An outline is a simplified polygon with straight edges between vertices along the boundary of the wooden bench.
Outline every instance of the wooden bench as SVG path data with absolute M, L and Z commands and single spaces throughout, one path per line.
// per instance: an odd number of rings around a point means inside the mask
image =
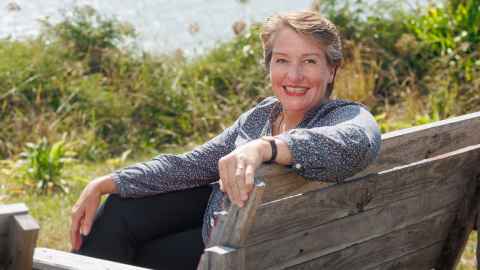
M 228 206 L 212 231 L 212 236 L 198 266 L 198 270 L 215 269 L 359 269 L 455 269 L 478 215 L 480 168 L 480 113 L 473 113 L 439 122 L 384 134 L 381 153 L 377 161 L 364 171 L 340 184 L 306 180 L 284 167 L 271 165 L 261 167 L 256 176 L 256 186 L 246 206 L 240 209 L 233 205 Z M 135 267 L 44 248 L 36 248 L 34 256 L 34 269 L 42 270 L 65 269 L 142 269 Z M 0 254 L 5 253 L 5 248 L 0 247 Z M 0 214 L 0 229 L 2 219 Z
M 389 133 L 382 135 L 382 148 L 378 160 L 363 172 L 340 184 L 308 181 L 283 167 L 272 165 L 262 167 L 256 175 L 256 185 L 246 207 L 240 209 L 234 205 L 229 205 L 213 229 L 209 244 L 198 266 L 198 270 L 245 269 L 397 269 L 455 269 L 478 215 L 480 170 L 480 113 L 474 113 L 430 124 Z
M 21 204 L 0 205 L 0 270 L 28 270 L 32 269 L 32 258 L 38 235 L 39 227 L 37 223 L 28 213 L 28 209 L 24 204 L 20 203 Z

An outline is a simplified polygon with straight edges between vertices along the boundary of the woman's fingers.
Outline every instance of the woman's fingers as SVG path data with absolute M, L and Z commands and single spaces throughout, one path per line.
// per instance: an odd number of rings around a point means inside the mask
M 239 205 L 241 207 L 243 207 L 244 203 L 248 198 L 248 196 L 246 192 L 245 191 L 245 162 L 244 158 L 240 157 L 239 156 L 237 163 L 235 167 L 235 175 L 234 179 L 235 185 L 235 192 L 234 194 Z
M 220 180 L 220 188 L 227 193 L 232 202 L 242 207 L 245 201 L 247 201 L 249 194 L 253 189 L 254 183 L 255 170 L 263 161 L 262 156 L 264 145 L 259 143 L 259 140 L 254 140 L 236 149 L 231 153 L 221 158 L 219 162 Z
M 221 185 L 223 187 L 223 191 L 229 195 L 230 197 L 230 189 L 231 189 L 230 185 L 228 181 L 228 179 L 227 164 L 226 166 L 227 161 L 225 158 L 221 158 L 219 162 L 219 173 Z
M 81 244 L 80 230 L 81 220 L 83 216 L 83 215 L 80 210 L 77 206 L 72 207 L 71 225 L 70 236 L 71 246 L 73 251 L 77 251 L 80 248 Z
M 81 234 L 85 236 L 89 234 L 90 232 L 94 217 L 98 204 L 94 201 L 93 200 L 92 205 L 88 205 L 85 210 L 85 215 L 82 221 L 81 228 L 80 230 Z M 95 198 L 91 198 L 94 200 L 95 200 Z
M 225 190 L 223 186 L 223 182 L 221 178 L 220 177 L 219 182 L 220 190 L 223 192 L 225 192 Z
M 75 205 L 72 207 L 71 224 L 70 236 L 72 249 L 75 251 L 79 249 L 82 243 L 81 242 L 82 240 L 81 235 L 88 235 L 91 229 L 95 213 L 98 206 L 100 204 L 101 194 L 97 188 L 96 182 L 90 182 L 85 188 L 79 198 Z
M 222 158 L 219 162 L 219 168 L 220 180 L 222 184 L 223 190 L 228 196 L 232 202 L 240 206 L 241 205 L 240 194 L 240 189 L 238 183 L 237 176 L 237 162 L 238 164 L 237 158 L 233 155 L 229 155 Z
M 235 204 L 240 205 L 240 199 L 239 201 L 240 196 L 239 189 L 236 177 L 236 173 L 237 161 L 235 157 L 231 156 L 226 164 L 226 170 L 227 178 L 226 182 L 227 182 L 229 187 L 229 191 L 228 194 L 230 198 Z
M 220 188 L 226 193 L 227 193 L 232 202 L 242 207 L 247 200 L 254 185 L 254 175 L 256 168 L 262 163 L 262 145 L 257 142 L 259 141 L 252 141 L 252 142 L 245 144 L 219 160 Z
M 249 194 L 252 190 L 254 186 L 254 182 L 255 166 L 251 164 L 248 164 L 245 170 L 245 185 L 244 187 L 247 194 L 247 200 Z

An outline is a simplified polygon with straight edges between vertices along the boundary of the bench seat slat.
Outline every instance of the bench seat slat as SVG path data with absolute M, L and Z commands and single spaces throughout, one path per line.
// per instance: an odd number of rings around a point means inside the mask
M 111 261 L 94 258 L 62 251 L 45 248 L 36 248 L 35 251 L 33 261 L 33 270 L 85 270 L 85 269 L 92 270 L 109 270 L 113 269 L 118 270 L 145 270 L 148 268 L 143 268 Z
M 363 269 L 370 268 L 422 249 L 431 245 L 443 241 L 447 236 L 449 227 L 454 218 L 454 214 L 446 212 L 425 221 L 409 226 L 405 228 L 361 244 L 352 246 L 337 252 L 316 258 L 316 259 L 292 266 L 286 269 L 293 270 L 335 269 L 340 270 Z M 435 262 L 441 256 L 440 252 L 434 254 L 430 254 Z M 283 269 L 278 266 L 274 266 L 268 270 L 279 269 Z M 248 268 L 251 269 L 267 269 L 265 268 Z
M 441 206 L 441 199 L 434 194 L 444 194 L 450 200 L 456 200 L 462 196 L 463 189 L 476 174 L 480 155 L 480 146 L 468 147 L 440 158 L 437 157 L 407 166 L 342 184 L 261 205 L 259 208 L 246 245 L 252 245 L 274 239 L 279 239 L 284 236 L 352 215 L 359 212 L 379 207 L 383 208 L 390 204 L 407 198 L 424 195 L 425 200 L 437 201 Z M 453 192 L 457 186 L 460 190 Z
M 474 134 L 480 134 L 480 112 L 469 114 L 440 121 L 428 124 L 383 134 L 381 149 L 378 159 L 363 171 L 359 173 L 347 180 L 357 179 L 366 175 L 371 174 L 416 162 L 425 159 L 457 150 L 472 145 L 480 144 L 480 137 Z M 332 183 L 317 181 L 309 181 L 304 179 L 282 166 L 274 165 L 261 166 L 256 176 L 263 177 L 267 184 L 265 193 L 263 197 L 263 202 L 268 202 L 290 196 L 326 187 L 332 185 Z M 297 179 L 291 182 L 290 179 Z
M 12 222 L 10 223 L 9 244 L 8 253 L 9 257 L 7 260 L 12 262 L 6 270 L 25 269 L 32 269 L 32 259 L 38 236 L 39 226 L 37 222 L 28 214 L 20 214 L 12 217 Z
M 413 251 L 413 252 L 386 262 L 374 267 L 365 270 L 383 270 L 390 269 L 388 270 L 399 269 L 418 270 L 433 269 L 436 265 L 437 258 L 441 251 L 445 241 L 441 241 L 422 249 Z
M 472 145 L 480 144 L 480 137 L 472 134 L 480 134 L 480 112 L 476 112 L 431 123 L 414 127 L 391 132 L 382 135 L 382 142 L 381 151 L 378 160 L 371 165 L 366 171 L 360 173 L 356 177 L 393 168 L 394 167 L 407 164 L 457 150 Z

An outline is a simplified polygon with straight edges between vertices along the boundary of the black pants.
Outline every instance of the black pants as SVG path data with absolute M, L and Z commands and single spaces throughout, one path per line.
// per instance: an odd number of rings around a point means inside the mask
M 97 212 L 90 234 L 83 238 L 83 243 L 78 253 L 84 255 L 150 268 L 163 270 L 172 269 L 178 270 L 183 269 L 195 270 L 204 248 L 201 233 L 202 219 L 211 191 L 210 185 L 196 188 L 140 198 L 130 199 L 121 198 L 117 195 L 110 195 Z

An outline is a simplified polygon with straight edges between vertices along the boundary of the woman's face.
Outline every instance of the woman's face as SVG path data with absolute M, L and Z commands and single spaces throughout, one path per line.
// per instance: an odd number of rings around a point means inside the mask
M 288 27 L 284 27 L 274 36 L 272 56 L 270 67 L 270 77 L 274 94 L 278 97 L 285 111 L 296 113 L 304 113 L 319 104 L 325 97 L 326 88 L 327 84 L 333 80 L 333 69 L 327 64 L 325 52 L 313 39 L 298 33 Z

